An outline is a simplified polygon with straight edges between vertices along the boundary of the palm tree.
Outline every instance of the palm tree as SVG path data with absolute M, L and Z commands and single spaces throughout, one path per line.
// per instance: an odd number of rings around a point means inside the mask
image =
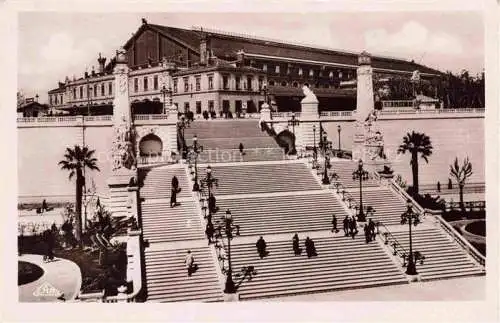
M 463 199 L 463 189 L 465 185 L 466 180 L 472 175 L 472 165 L 470 162 L 468 157 L 464 159 L 463 165 L 459 165 L 457 156 L 454 162 L 450 167 L 450 175 L 455 178 L 459 187 L 460 201 L 460 207 L 464 213 L 465 209 Z
M 85 168 L 100 171 L 96 164 L 97 159 L 93 157 L 95 150 L 89 150 L 86 146 L 82 148 L 76 144 L 73 149 L 69 148 L 66 148 L 65 159 L 60 161 L 57 165 L 60 165 L 62 170 L 68 170 L 70 181 L 76 174 L 76 201 L 75 205 L 76 221 L 75 220 L 76 228 L 76 237 L 77 241 L 81 242 L 82 232 L 82 199 L 83 187 L 85 183 L 85 179 L 83 175 Z
M 418 195 L 419 190 L 418 177 L 418 158 L 419 154 L 428 164 L 428 158 L 432 153 L 433 148 L 429 137 L 423 133 L 417 133 L 413 130 L 412 133 L 408 133 L 403 139 L 403 144 L 399 145 L 398 152 L 403 154 L 407 152 L 411 154 L 410 164 L 412 168 L 413 182 L 413 186 L 412 190 L 414 195 Z

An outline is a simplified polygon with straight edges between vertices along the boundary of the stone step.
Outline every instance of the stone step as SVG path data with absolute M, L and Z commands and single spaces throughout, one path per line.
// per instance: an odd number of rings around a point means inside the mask
M 223 295 L 213 259 L 209 247 L 203 248 L 191 248 L 196 263 L 199 267 L 197 271 L 188 277 L 184 262 L 184 258 L 187 253 L 185 249 L 145 251 L 146 282 L 147 294 L 147 301 L 162 302 L 199 301 L 205 302 L 222 301 Z

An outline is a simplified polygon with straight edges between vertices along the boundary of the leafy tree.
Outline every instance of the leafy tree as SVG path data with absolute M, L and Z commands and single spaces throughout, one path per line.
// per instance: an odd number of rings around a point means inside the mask
M 85 183 L 85 179 L 83 175 L 84 169 L 86 168 L 99 171 L 97 165 L 97 159 L 93 157 L 95 150 L 89 150 L 86 146 L 82 148 L 76 144 L 73 149 L 67 147 L 64 159 L 57 164 L 61 166 L 61 169 L 69 171 L 69 177 L 70 181 L 76 174 L 76 180 L 75 184 L 76 192 L 76 205 L 75 209 L 76 217 L 75 221 L 76 227 L 76 238 L 81 244 L 82 230 L 82 199 L 83 187 Z
M 423 159 L 428 163 L 428 158 L 432 153 L 433 148 L 429 137 L 423 133 L 417 133 L 413 130 L 412 133 L 408 133 L 403 139 L 403 144 L 399 145 L 398 152 L 404 154 L 408 151 L 411 155 L 410 164 L 412 168 L 413 181 L 412 194 L 417 195 L 419 191 L 418 176 L 418 159 L 419 155 Z
M 450 167 L 450 176 L 454 177 L 459 187 L 460 203 L 460 207 L 464 213 L 465 210 L 463 198 L 463 189 L 465 185 L 466 180 L 473 174 L 472 169 L 472 165 L 470 162 L 468 157 L 464 159 L 463 164 L 459 165 L 458 159 L 456 156 L 454 163 Z

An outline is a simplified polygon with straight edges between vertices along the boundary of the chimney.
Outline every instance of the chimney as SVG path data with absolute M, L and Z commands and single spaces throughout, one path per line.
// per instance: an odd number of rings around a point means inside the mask
M 101 53 L 99 53 L 98 61 L 99 65 L 99 73 L 104 73 L 106 59 L 105 57 L 101 57 Z
M 93 77 L 97 76 L 96 75 L 94 66 L 92 66 L 91 75 Z

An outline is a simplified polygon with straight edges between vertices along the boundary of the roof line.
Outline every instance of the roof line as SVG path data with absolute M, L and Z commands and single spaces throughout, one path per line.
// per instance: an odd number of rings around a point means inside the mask
M 282 45 L 293 46 L 312 49 L 323 50 L 332 52 L 332 51 L 340 54 L 355 55 L 357 56 L 362 52 L 346 50 L 330 47 L 322 46 L 310 43 L 306 43 L 295 41 L 287 41 L 271 38 L 269 37 L 259 36 L 242 33 L 229 32 L 212 28 L 207 28 L 194 26 L 190 28 L 194 31 L 206 32 L 220 35 L 225 36 L 241 38 L 248 40 L 254 40 L 266 42 L 271 42 Z M 398 61 L 420 65 L 422 64 L 413 62 L 409 60 L 403 58 L 392 56 L 375 54 L 374 57 L 380 59 L 396 60 Z
M 359 66 L 357 65 L 345 64 L 330 62 L 317 61 L 311 60 L 292 58 L 280 56 L 275 56 L 259 54 L 254 54 L 245 52 L 245 56 L 267 58 L 279 60 L 288 60 L 298 62 L 302 62 L 316 64 L 321 65 L 340 66 L 356 68 Z M 374 70 L 383 71 L 390 71 L 400 73 L 405 73 L 412 74 L 412 71 L 405 71 L 373 67 Z M 434 76 L 439 74 L 425 73 L 421 72 L 421 75 L 427 75 Z

